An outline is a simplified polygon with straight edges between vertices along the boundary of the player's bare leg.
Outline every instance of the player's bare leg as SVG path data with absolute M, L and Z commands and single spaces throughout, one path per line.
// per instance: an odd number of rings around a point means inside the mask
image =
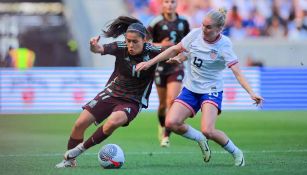
M 215 124 L 218 116 L 218 110 L 213 104 L 209 103 L 205 103 L 202 107 L 201 131 L 207 138 L 212 140 L 219 144 L 220 145 L 233 156 L 235 163 L 236 166 L 244 166 L 245 164 L 244 157 L 242 151 L 237 147 L 233 144 L 233 143 L 224 132 L 215 128 Z
M 167 113 L 175 99 L 177 97 L 181 90 L 181 82 L 175 81 L 171 81 L 173 82 L 168 82 L 167 85 L 166 92 L 167 90 L 166 97 L 166 106 L 165 113 Z M 163 137 L 160 144 L 163 147 L 169 147 L 170 145 L 170 139 L 169 139 L 171 132 L 169 129 L 165 128 L 164 130 Z
M 128 119 L 125 112 L 121 111 L 115 111 L 117 112 L 113 112 L 105 123 L 105 124 L 98 128 L 92 135 L 92 136 L 83 143 L 81 143 L 77 146 L 74 148 L 67 151 L 64 156 L 65 160 L 70 160 L 75 159 L 80 155 L 86 150 L 95 145 L 100 143 L 108 137 L 119 127 L 127 123 Z
M 207 143 L 207 140 L 205 136 L 199 131 L 195 129 L 191 126 L 184 123 L 184 122 L 188 117 L 193 115 L 193 114 L 187 107 L 182 104 L 178 102 L 174 102 L 167 115 L 166 122 L 166 127 L 170 129 L 177 134 L 181 135 L 184 137 L 197 142 L 201 149 L 203 158 L 205 162 L 209 162 L 209 161 L 211 157 L 211 151 Z
M 78 118 L 75 123 L 72 129 L 72 133 L 71 134 L 67 145 L 67 149 L 69 150 L 73 148 L 74 148 L 81 143 L 82 143 L 84 135 L 85 130 L 92 124 L 95 120 L 94 116 L 89 112 L 87 110 L 83 110 Z M 56 165 L 56 168 L 75 167 L 77 166 L 77 163 L 75 159 L 65 160 L 65 159 Z
M 166 143 L 164 138 L 165 132 L 165 124 L 166 106 L 166 88 L 162 87 L 156 86 L 159 99 L 158 114 L 158 118 L 159 122 L 158 127 L 158 139 L 162 147 L 167 146 L 161 143 L 163 142 Z

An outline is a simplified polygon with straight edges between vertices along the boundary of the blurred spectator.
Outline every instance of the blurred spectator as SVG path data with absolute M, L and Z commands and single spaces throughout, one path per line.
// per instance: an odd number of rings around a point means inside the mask
M 162 13 L 161 8 L 162 0 L 149 0 L 149 10 L 151 14 L 152 12 L 152 15 L 156 16 Z M 182 1 L 184 0 L 178 0 L 178 3 Z
M 13 49 L 13 47 L 11 46 L 9 46 L 8 50 L 5 56 L 3 64 L 3 67 L 13 67 L 12 60 L 12 58 L 10 54 Z
M 277 7 L 278 10 L 279 8 L 280 17 L 284 20 L 288 20 L 294 8 L 294 5 L 293 0 L 275 0 L 273 5 Z
M 226 36 L 231 36 L 230 32 L 232 32 L 232 34 L 238 34 L 238 32 L 242 29 L 242 18 L 238 11 L 238 7 L 235 5 L 233 5 L 231 11 L 230 11 L 227 13 L 228 15 L 226 19 L 226 23 L 225 28 L 223 34 L 228 35 Z M 241 30 L 240 34 L 242 32 Z M 234 30 L 231 30 L 232 29 Z
M 229 35 L 232 36 L 233 39 L 237 40 L 241 40 L 245 38 L 246 38 L 247 34 L 247 32 L 245 28 L 243 28 L 242 21 L 238 20 L 236 20 L 231 28 L 230 27 Z
M 265 17 L 260 14 L 257 8 L 256 8 L 252 10 L 248 18 L 244 20 L 243 21 L 243 27 L 246 28 L 247 35 L 251 37 L 256 37 L 260 36 L 264 34 L 265 26 L 266 24 Z
M 307 11 L 305 11 L 305 15 L 302 21 L 301 20 L 302 24 L 301 23 L 302 26 L 302 30 L 303 28 L 306 32 L 307 28 Z
M 298 18 L 295 18 L 295 11 L 292 11 L 292 12 L 289 17 L 288 22 L 288 31 L 289 29 L 288 38 L 290 40 L 307 40 L 307 22 L 305 25 L 304 22 L 304 12 L 303 10 L 302 17 Z M 306 15 L 307 17 L 307 12 Z
M 205 1 L 210 1 L 212 8 L 224 8 L 228 10 L 232 8 L 231 7 L 234 5 L 234 1 L 236 0 L 207 0 Z
M 276 38 L 298 38 L 293 36 L 299 33 L 299 36 L 304 36 L 304 34 L 307 29 L 307 0 L 178 0 L 178 12 L 187 18 L 190 24 L 191 28 L 198 27 L 202 24 L 201 17 L 211 9 L 223 7 L 228 11 L 227 24 L 223 32 L 223 34 L 227 35 L 234 39 L 239 39 L 245 37 L 255 37 L 268 36 Z M 134 16 L 141 19 L 145 25 L 154 15 L 160 14 L 160 8 L 161 0 L 124 0 L 127 2 L 127 6 L 133 6 L 131 11 Z
M 283 38 L 287 36 L 288 29 L 287 26 L 287 21 L 282 18 L 281 18 L 278 7 L 275 5 L 273 5 L 272 10 L 273 13 L 271 17 L 267 19 L 266 35 L 269 36 L 276 38 Z
M 149 5 L 150 5 L 150 1 L 148 0 L 125 0 L 128 8 L 129 13 L 133 16 L 141 21 L 142 21 L 145 26 L 148 25 L 149 22 L 152 17 L 153 19 L 153 14 L 151 13 Z
M 25 48 L 17 48 L 15 49 L 11 49 L 9 52 L 9 54 L 11 58 L 12 62 L 11 61 L 11 66 L 18 69 L 27 69 L 33 67 L 35 59 L 35 54 L 32 50 Z

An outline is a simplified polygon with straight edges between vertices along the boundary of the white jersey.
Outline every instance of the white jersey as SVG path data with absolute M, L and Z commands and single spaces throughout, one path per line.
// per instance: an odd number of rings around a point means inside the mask
M 230 67 L 238 62 L 237 57 L 233 51 L 231 42 L 229 38 L 223 35 L 213 43 L 209 43 L 204 40 L 203 32 L 201 28 L 198 28 L 193 30 L 181 40 L 182 47 L 183 47 L 187 53 L 186 55 L 188 58 L 186 66 L 186 73 L 184 77 L 183 84 L 186 88 L 195 93 L 199 93 L 201 94 L 205 93 L 218 92 L 223 90 L 223 77 L 222 72 L 226 67 Z

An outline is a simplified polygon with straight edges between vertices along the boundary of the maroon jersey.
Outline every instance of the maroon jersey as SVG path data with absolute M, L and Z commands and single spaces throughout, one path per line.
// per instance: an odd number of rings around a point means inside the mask
M 147 70 L 143 70 L 140 72 L 135 72 L 136 65 L 141 62 L 150 60 L 161 52 L 161 47 L 156 47 L 149 43 L 145 43 L 143 51 L 141 54 L 133 56 L 128 53 L 128 49 L 126 43 L 121 41 L 117 41 L 112 43 L 103 45 L 104 49 L 104 54 L 114 55 L 116 58 L 114 71 L 112 74 L 104 91 L 111 96 L 116 97 L 122 98 L 127 100 L 136 102 L 141 103 L 143 107 L 148 108 L 148 100 L 152 87 L 156 65 Z
M 180 42 L 184 36 L 188 34 L 190 30 L 188 22 L 184 17 L 177 15 L 177 19 L 174 21 L 167 21 L 163 15 L 161 14 L 153 19 L 151 23 L 149 24 L 148 31 L 151 33 L 153 40 L 154 43 L 160 43 L 163 39 L 167 38 L 171 41 L 176 44 Z M 164 62 L 160 62 L 157 71 L 161 74 L 170 74 L 172 73 L 183 69 L 182 65 L 171 64 L 165 63 L 165 60 Z

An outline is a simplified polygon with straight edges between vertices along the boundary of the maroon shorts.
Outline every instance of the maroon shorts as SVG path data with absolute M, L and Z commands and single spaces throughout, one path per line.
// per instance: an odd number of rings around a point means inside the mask
M 121 111 L 125 112 L 128 118 L 128 122 L 123 126 L 128 126 L 131 121 L 135 118 L 140 111 L 141 110 L 141 106 L 139 103 L 135 102 L 128 101 L 120 98 L 113 97 L 108 95 L 103 92 L 101 92 L 92 100 L 81 108 L 85 109 L 91 113 L 96 119 L 95 124 L 97 125 L 106 119 L 112 112 Z
M 163 87 L 165 88 L 167 85 L 167 83 L 172 82 L 182 82 L 184 76 L 184 72 L 183 70 L 179 70 L 170 74 L 162 74 L 158 72 L 155 73 L 155 82 L 156 86 Z

